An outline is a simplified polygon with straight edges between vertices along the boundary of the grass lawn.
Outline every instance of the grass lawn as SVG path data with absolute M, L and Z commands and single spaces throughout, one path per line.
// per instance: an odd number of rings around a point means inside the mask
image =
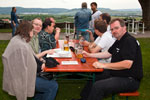
M 12 31 L 12 29 L 0 29 L 0 33 L 11 33 Z
M 140 96 L 138 97 L 129 97 L 129 100 L 150 100 L 150 94 L 149 96 L 150 90 L 150 66 L 149 68 L 150 62 L 150 44 L 149 46 L 150 42 L 150 38 L 141 38 L 139 39 L 138 39 L 141 45 L 143 61 L 143 69 L 144 75 L 143 79 L 141 83 L 140 90 L 139 88 Z M 82 89 L 85 83 L 85 81 L 58 81 L 59 85 L 59 89 L 56 97 L 56 100 L 71 100 L 71 98 L 79 98 L 80 96 L 79 97 L 80 92 Z M 3 67 L 2 63 L 1 56 L 0 57 L 0 100 L 16 100 L 15 97 L 9 95 L 5 92 L 2 89 L 2 79 Z M 5 48 L 9 41 L 0 41 L 0 56 L 3 53 Z M 116 96 L 115 100 L 125 100 L 125 97 L 122 97 Z M 111 96 L 107 96 L 109 97 L 104 98 L 104 100 L 111 100 Z M 27 99 L 30 100 L 31 100 L 31 98 Z

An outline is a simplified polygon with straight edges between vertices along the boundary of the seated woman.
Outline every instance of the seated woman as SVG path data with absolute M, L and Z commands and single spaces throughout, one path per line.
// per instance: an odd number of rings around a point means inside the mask
M 50 19 L 52 18 L 46 18 L 44 22 L 43 21 L 43 26 L 42 30 L 39 34 L 39 43 L 41 50 L 41 52 L 47 50 L 52 49 L 56 47 L 56 41 L 55 36 L 56 35 L 52 34 L 54 30 L 55 23 Z
M 16 96 L 17 100 L 27 100 L 27 97 L 33 97 L 34 95 L 34 100 L 54 100 L 55 97 L 58 89 L 58 85 L 56 81 L 52 80 L 46 80 L 44 79 L 45 78 L 37 77 L 37 69 L 41 69 L 42 70 L 45 66 L 45 64 L 42 64 L 42 66 L 37 66 L 36 58 L 39 59 L 39 58 L 44 55 L 40 55 L 36 56 L 33 51 L 30 45 L 29 46 L 29 41 L 30 41 L 33 35 L 33 27 L 31 22 L 27 21 L 23 21 L 18 27 L 16 31 L 15 35 L 10 41 L 3 55 L 2 54 L 3 65 L 4 63 L 3 82 L 3 90 L 7 92 L 11 95 Z M 53 53 L 50 51 L 46 53 Z

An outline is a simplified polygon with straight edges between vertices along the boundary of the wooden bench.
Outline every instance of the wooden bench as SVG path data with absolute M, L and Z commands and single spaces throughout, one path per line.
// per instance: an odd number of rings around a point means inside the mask
M 126 100 L 128 100 L 128 97 L 133 96 L 139 96 L 139 92 L 137 91 L 133 92 L 129 92 L 125 93 L 119 93 L 119 96 L 125 96 L 126 98 Z M 112 99 L 113 100 L 115 100 L 115 96 L 113 94 Z

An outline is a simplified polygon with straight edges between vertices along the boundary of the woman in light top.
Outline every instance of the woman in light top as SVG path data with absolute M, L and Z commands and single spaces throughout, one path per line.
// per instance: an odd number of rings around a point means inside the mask
M 40 77 L 36 77 L 38 71 L 39 73 L 45 66 L 45 64 L 44 63 L 40 65 L 37 64 L 36 59 L 38 59 L 44 55 L 38 55 L 36 56 L 31 47 L 29 44 L 29 42 L 31 39 L 33 35 L 33 27 L 31 22 L 27 21 L 23 21 L 18 27 L 16 31 L 15 35 L 10 41 L 2 57 L 4 67 L 3 78 L 3 90 L 7 92 L 11 95 L 16 96 L 17 100 L 27 100 L 27 97 L 33 97 L 34 95 L 34 100 L 54 100 L 55 97 L 57 92 L 58 86 L 57 82 L 53 80 L 46 80 Z

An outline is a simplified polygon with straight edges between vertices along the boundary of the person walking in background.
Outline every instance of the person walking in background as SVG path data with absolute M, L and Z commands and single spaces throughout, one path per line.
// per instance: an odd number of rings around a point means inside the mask
M 79 35 L 83 36 L 85 40 L 89 41 L 89 33 L 85 31 L 89 28 L 89 22 L 91 19 L 91 14 L 89 10 L 87 8 L 87 4 L 88 3 L 84 2 L 83 1 L 81 10 L 76 13 L 74 18 L 75 22 L 75 26 L 77 37 L 77 39 L 79 39 Z
M 92 20 L 90 21 L 89 28 L 93 34 L 95 40 L 98 36 L 98 35 L 95 34 L 94 29 L 94 20 L 99 19 L 99 16 L 103 13 L 101 11 L 97 10 L 97 3 L 96 2 L 92 2 L 90 6 L 91 6 L 92 14 Z
M 11 20 L 12 32 L 12 38 L 14 36 L 16 29 L 18 26 L 18 19 L 16 13 L 16 7 L 12 7 L 11 16 Z

